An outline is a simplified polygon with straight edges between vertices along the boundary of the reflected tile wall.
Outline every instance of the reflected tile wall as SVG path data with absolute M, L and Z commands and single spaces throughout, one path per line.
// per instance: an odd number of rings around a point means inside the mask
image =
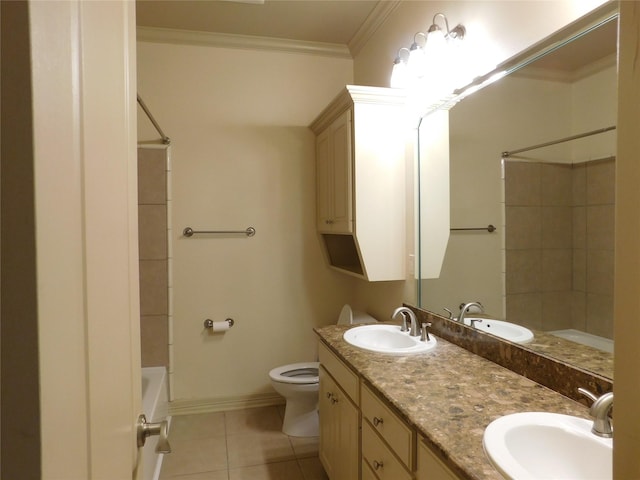
M 605 337 L 612 338 L 615 163 L 614 158 L 571 165 L 509 161 L 505 162 L 506 256 L 506 316 L 533 328 L 547 330 L 574 328 Z
M 140 279 L 141 341 L 142 366 L 169 366 L 168 344 L 168 272 L 167 223 L 167 148 L 150 148 L 140 147 L 138 151 L 138 190 Z

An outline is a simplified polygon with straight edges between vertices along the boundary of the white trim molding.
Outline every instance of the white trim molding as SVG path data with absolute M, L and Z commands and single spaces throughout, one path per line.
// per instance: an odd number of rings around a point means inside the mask
M 355 58 L 377 30 L 383 25 L 388 17 L 398 6 L 401 2 L 398 0 L 391 0 L 387 1 L 380 1 L 373 10 L 348 44 L 351 56 Z
M 137 33 L 138 41 L 157 43 L 166 43 L 195 45 L 256 50 L 268 50 L 344 58 L 352 58 L 349 49 L 346 45 L 327 43 L 303 41 L 256 36 L 227 34 L 152 27 L 137 27 Z

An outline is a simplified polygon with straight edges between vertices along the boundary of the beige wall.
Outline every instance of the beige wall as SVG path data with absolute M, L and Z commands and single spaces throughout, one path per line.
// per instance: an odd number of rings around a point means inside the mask
M 307 126 L 344 85 L 352 82 L 352 60 L 319 56 L 197 46 L 138 42 L 139 92 L 168 136 L 172 139 L 172 185 L 171 248 L 173 252 L 172 285 L 173 322 L 170 348 L 172 397 L 186 408 L 268 398 L 272 395 L 268 374 L 269 369 L 289 362 L 314 361 L 317 355 L 312 327 L 334 322 L 342 305 L 352 299 L 356 280 L 327 269 L 315 229 L 315 197 L 314 136 Z M 232 230 L 255 226 L 256 236 L 198 236 L 188 239 L 180 235 L 186 225 L 198 229 Z M 210 335 L 202 329 L 204 319 L 223 320 L 228 317 L 235 319 L 235 327 L 223 334 Z M 145 117 L 139 116 L 140 142 L 159 138 Z
M 572 86 L 572 133 L 576 134 L 616 125 L 617 121 L 617 67 L 615 63 L 592 75 L 587 76 L 575 82 Z M 615 130 L 609 132 L 581 139 L 570 143 L 573 163 L 615 156 L 617 135 Z

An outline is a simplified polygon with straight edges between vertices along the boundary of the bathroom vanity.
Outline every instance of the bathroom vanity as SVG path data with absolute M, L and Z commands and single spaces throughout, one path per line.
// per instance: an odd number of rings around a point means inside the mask
M 487 425 L 500 416 L 523 411 L 547 411 L 589 418 L 586 407 L 526 378 L 440 338 L 436 349 L 422 354 L 395 356 L 364 351 L 348 344 L 342 337 L 348 326 L 328 326 L 314 329 L 319 338 L 320 382 L 320 459 L 331 480 L 350 479 L 377 480 L 446 479 L 502 479 L 485 455 L 482 444 L 483 432 Z

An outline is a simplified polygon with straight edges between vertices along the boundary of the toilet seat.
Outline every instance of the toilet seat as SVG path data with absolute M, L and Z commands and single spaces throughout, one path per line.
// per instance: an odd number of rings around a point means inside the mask
M 318 370 L 319 366 L 319 362 L 305 362 L 301 363 L 298 363 L 280 366 L 273 369 L 269 372 L 270 379 L 276 382 L 292 384 L 312 384 L 319 383 L 319 375 Z

